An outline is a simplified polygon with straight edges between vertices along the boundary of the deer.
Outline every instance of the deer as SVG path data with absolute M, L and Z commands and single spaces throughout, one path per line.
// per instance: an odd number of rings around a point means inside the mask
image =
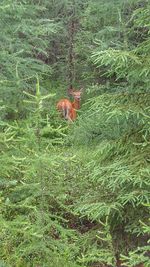
M 80 105 L 81 95 L 83 88 L 78 91 L 75 91 L 71 86 L 68 90 L 69 95 L 73 96 L 74 100 L 73 102 L 72 102 L 66 98 L 62 99 L 61 98 L 57 104 L 57 108 L 58 110 L 61 114 L 63 118 L 70 122 L 71 122 L 75 121 L 77 117 L 77 113 L 76 110 L 80 109 Z

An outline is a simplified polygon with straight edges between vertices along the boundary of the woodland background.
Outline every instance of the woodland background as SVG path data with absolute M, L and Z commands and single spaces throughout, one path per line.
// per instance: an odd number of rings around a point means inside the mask
M 0 267 L 17 267 L 40 266 L 47 267 L 120 266 L 120 258 L 129 267 L 144 263 L 144 267 L 150 266 L 149 252 L 150 213 L 150 0 L 75 0 L 1 0 L 0 7 L 0 102 L 0 148 L 1 152 L 0 167 Z M 61 119 L 56 109 L 56 103 L 61 98 L 67 97 L 67 89 L 71 84 L 77 89 L 84 88 L 81 108 L 78 113 L 78 119 L 68 126 L 67 122 Z

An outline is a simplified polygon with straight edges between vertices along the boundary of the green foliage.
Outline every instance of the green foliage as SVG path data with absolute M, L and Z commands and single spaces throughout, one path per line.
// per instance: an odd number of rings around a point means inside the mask
M 150 240 L 148 240 L 146 246 L 140 247 L 133 251 L 129 253 L 129 256 L 122 256 L 123 261 L 124 261 L 127 266 L 131 266 L 135 265 L 134 266 L 141 263 L 142 261 L 144 264 L 144 266 L 148 267 L 150 266 L 149 263 L 150 265 L 149 257 L 147 252 L 148 252 L 150 248 L 149 244 Z M 145 224 L 146 223 L 141 222 L 142 226 L 143 234 L 148 234 L 149 236 L 150 230 L 150 226 Z M 150 207 L 150 205 L 146 205 L 149 207 Z M 149 220 L 150 222 L 150 219 Z
M 1 165 L 4 177 L 1 181 L 1 209 L 2 213 L 0 221 L 1 229 L 0 239 L 1 237 L 0 254 L 1 258 L 5 259 L 7 263 L 13 266 L 22 266 L 25 262 L 31 266 L 42 261 L 44 264 L 48 264 L 52 256 L 49 251 L 54 252 L 54 262 L 58 254 L 64 262 L 69 261 L 69 254 L 76 251 L 74 245 L 77 235 L 75 231 L 65 227 L 67 220 L 62 215 L 65 207 L 62 201 L 66 201 L 66 196 L 64 184 L 64 175 L 60 172 L 61 168 L 72 158 L 60 154 L 55 154 L 55 150 L 50 143 L 48 139 L 42 139 L 40 134 L 42 122 L 41 114 L 43 101 L 53 95 L 42 96 L 39 87 L 39 82 L 37 79 L 36 96 L 26 93 L 28 100 L 25 101 L 28 105 L 32 104 L 32 110 L 34 114 L 31 121 L 30 119 L 22 129 L 20 125 L 12 126 L 5 126 L 5 130 L 3 134 L 5 137 L 5 145 L 2 149 L 2 158 Z M 8 164 L 3 164 L 5 160 Z M 13 155 L 10 154 L 13 150 Z M 59 267 L 59 260 L 57 264 Z
M 139 43 L 134 43 L 131 35 L 136 27 L 140 27 L 140 13 L 137 8 L 128 19 L 132 22 L 132 28 L 129 29 L 128 24 L 123 23 L 124 33 L 121 43 L 117 42 L 111 46 L 107 41 L 108 48 L 98 42 L 99 47 L 92 52 L 92 59 L 97 68 L 100 69 L 100 76 L 103 75 L 107 79 L 112 79 L 112 83 L 107 84 L 107 88 L 102 86 L 93 86 L 89 87 L 88 92 L 90 97 L 94 89 L 99 96 L 91 97 L 87 102 L 83 108 L 83 114 L 72 131 L 70 139 L 76 146 L 80 146 L 84 144 L 90 146 L 90 155 L 85 168 L 87 173 L 83 183 L 82 194 L 75 204 L 75 210 L 82 218 L 87 217 L 91 221 L 99 223 L 99 220 L 104 220 L 108 215 L 108 221 L 112 238 L 112 244 L 114 251 L 113 255 L 121 253 L 124 254 L 130 253 L 124 259 L 129 259 L 126 266 L 134 266 L 142 262 L 149 265 L 149 258 L 145 255 L 149 248 L 142 239 L 146 238 L 140 223 L 141 217 L 148 225 L 149 213 L 148 207 L 143 207 L 143 203 L 150 203 L 150 192 L 149 148 L 150 126 L 149 128 L 150 110 L 149 87 L 148 83 L 149 79 L 149 67 L 147 60 L 149 57 L 149 32 L 143 29 L 143 36 L 139 37 Z M 85 250 L 84 255 L 88 262 L 97 262 L 97 254 L 91 253 L 91 259 L 89 254 Z M 101 254 L 101 248 L 99 244 L 98 250 Z M 103 260 L 106 254 L 103 250 Z M 147 10 L 147 6 L 141 9 Z M 118 31 L 114 32 L 114 38 Z M 106 246 L 103 243 L 102 249 Z M 103 35 L 106 41 L 107 37 Z M 138 246 L 142 247 L 141 251 Z M 99 261 L 104 262 L 100 258 Z M 145 246 L 142 246 L 143 242 Z
M 52 68 L 44 63 L 44 59 L 48 57 L 48 51 L 49 38 L 57 32 L 58 28 L 58 24 L 48 18 L 48 11 L 45 5 L 47 1 L 43 3 L 35 5 L 33 1 L 9 1 L 3 0 L 1 4 L 0 11 L 1 23 L 0 27 L 1 31 L 1 39 L 0 43 L 1 49 L 0 59 L 1 63 L 1 70 L 0 81 L 1 87 L 0 94 L 6 106 L 6 109 L 4 115 L 11 119 L 16 118 L 19 116 L 25 116 L 23 100 L 24 96 L 22 91 L 26 89 L 28 92 L 35 81 L 36 74 L 37 72 L 40 76 L 43 74 L 48 75 L 52 72 Z
M 22 1 L 7 1 L 3 0 L 0 9 L 1 21 L 1 73 L 0 80 L 1 86 L 0 93 L 2 97 L 1 116 L 0 148 L 1 154 L 0 168 L 1 172 L 0 183 L 0 203 L 1 207 L 0 222 L 1 229 L 0 236 L 0 251 L 1 265 L 14 267 L 41 266 L 62 266 L 66 267 L 110 265 L 115 267 L 119 256 L 130 267 L 142 263 L 149 267 L 149 231 L 150 176 L 149 157 L 150 134 L 149 63 L 150 52 L 149 37 L 149 1 L 79 1 L 36 1 L 32 0 Z M 69 42 L 68 41 L 69 27 L 71 19 L 75 19 L 74 40 L 75 84 L 84 83 L 87 88 L 84 92 L 82 108 L 78 113 L 78 118 L 75 123 L 69 124 L 61 119 L 56 109 L 56 101 L 61 98 L 66 97 L 66 85 Z

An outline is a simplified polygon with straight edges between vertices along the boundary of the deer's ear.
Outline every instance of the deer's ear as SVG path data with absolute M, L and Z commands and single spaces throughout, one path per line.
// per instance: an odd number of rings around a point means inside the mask
M 68 93 L 69 95 L 73 95 L 73 91 L 74 92 L 72 88 L 68 88 Z
M 80 91 L 82 94 L 84 90 L 83 86 L 80 90 Z

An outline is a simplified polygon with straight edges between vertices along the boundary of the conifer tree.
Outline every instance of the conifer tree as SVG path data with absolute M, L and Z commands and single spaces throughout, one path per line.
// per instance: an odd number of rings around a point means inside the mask
M 1 69 L 0 80 L 1 84 L 0 93 L 2 97 L 0 121 L 1 132 L 0 145 L 1 154 L 0 167 L 1 172 L 0 183 L 0 203 L 1 207 L 0 220 L 0 264 L 13 267 L 42 266 L 62 266 L 66 267 L 77 266 L 119 266 L 120 260 L 130 267 L 145 263 L 144 267 L 149 267 L 149 213 L 150 193 L 149 161 L 150 129 L 149 125 L 150 113 L 149 85 L 150 73 L 149 67 L 150 47 L 150 6 L 149 1 L 124 0 L 94 1 L 69 0 L 37 1 L 31 0 L 21 1 L 3 0 L 0 8 L 1 22 Z M 75 85 L 84 84 L 83 104 L 77 120 L 69 125 L 60 119 L 55 107 L 58 97 L 66 97 L 66 89 L 69 81 L 68 76 Z

